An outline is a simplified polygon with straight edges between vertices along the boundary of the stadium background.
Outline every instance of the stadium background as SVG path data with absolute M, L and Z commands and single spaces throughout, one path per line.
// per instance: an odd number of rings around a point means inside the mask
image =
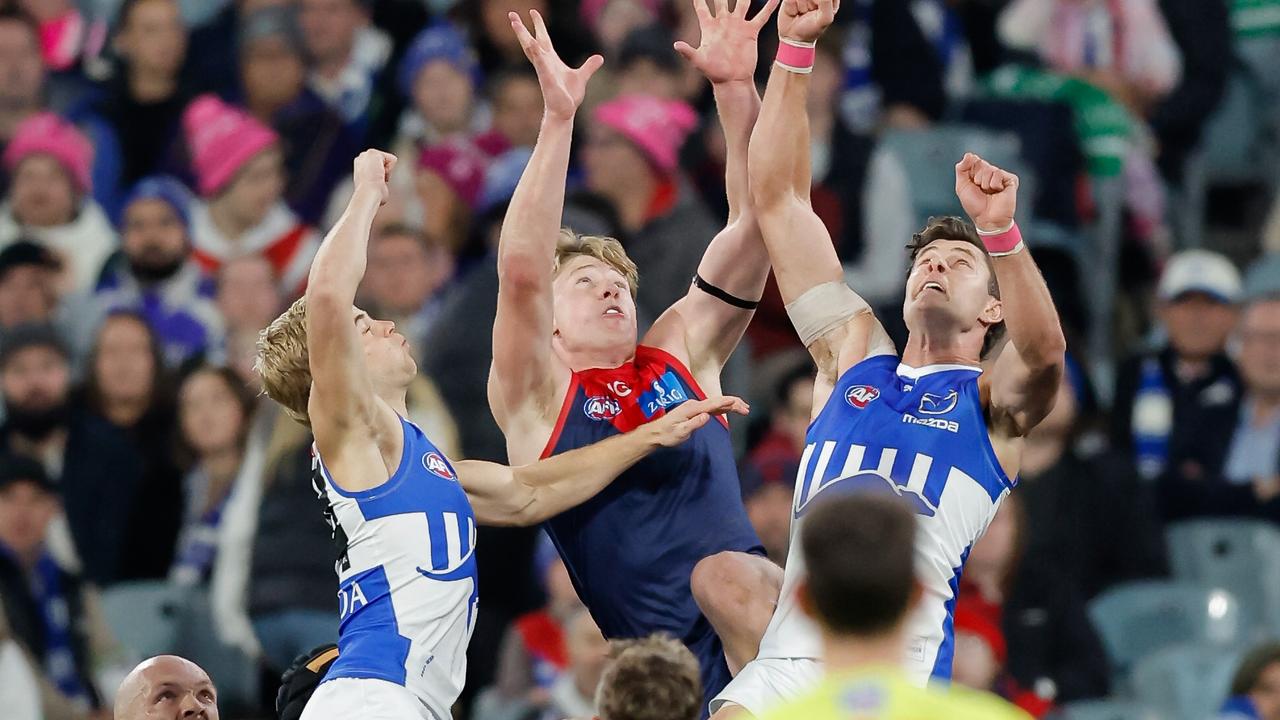
M 8 0 L 0 17 L 0 394 L 4 410 L 0 541 L 1 655 L 47 679 L 47 717 L 84 717 L 136 658 L 174 650 L 204 665 L 221 688 L 223 717 L 266 717 L 277 674 L 292 656 L 336 635 L 332 551 L 310 481 L 309 437 L 259 395 L 251 369 L 256 333 L 298 293 L 311 252 L 347 198 L 351 158 L 369 145 L 400 155 L 391 201 L 379 216 L 360 302 L 376 316 L 392 318 L 413 344 L 423 373 L 409 396 L 412 415 L 451 456 L 504 460 L 504 445 L 484 396 L 496 298 L 495 231 L 539 129 L 541 94 L 506 21 L 507 10 L 541 9 L 560 53 L 574 64 L 596 51 L 607 59 L 580 112 L 565 224 L 621 238 L 640 267 L 642 327 L 681 293 L 725 212 L 722 141 L 708 84 L 670 50 L 673 40 L 698 37 L 691 4 L 656 0 Z M 1070 370 L 1055 413 L 1031 441 L 1021 486 L 970 559 L 957 616 L 957 678 L 1008 696 L 1040 716 L 1206 718 L 1221 705 L 1243 652 L 1280 633 L 1280 173 L 1280 3 L 1273 0 L 845 0 L 835 28 L 821 41 L 811 97 L 815 206 L 831 231 L 852 286 L 871 301 L 899 340 L 906 240 L 931 215 L 957 213 L 951 165 L 968 150 L 1021 175 L 1020 224 L 1053 292 L 1069 340 Z M 486 719 L 584 716 L 608 646 L 578 606 L 555 554 L 535 530 L 483 529 L 479 549 L 483 602 L 460 716 Z M 772 286 L 724 383 L 753 403 L 752 419 L 735 424 L 747 509 L 774 558 L 784 558 L 792 479 L 808 415 L 809 369 Z M 50 599 L 21 579 L 19 543 L 45 548 L 66 599 L 71 631 L 33 648 L 18 608 Z M 626 94 L 689 103 L 697 123 L 673 110 L 637 143 L 592 108 Z M 58 494 L 54 513 L 8 491 L 43 471 Z M 651 161 L 654 150 L 681 151 L 674 173 Z M 760 55 L 762 81 L 776 40 L 765 30 Z

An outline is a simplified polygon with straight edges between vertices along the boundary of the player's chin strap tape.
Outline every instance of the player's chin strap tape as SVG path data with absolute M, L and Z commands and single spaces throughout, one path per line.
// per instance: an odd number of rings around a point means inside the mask
M 786 306 L 786 311 L 802 342 L 806 346 L 847 321 L 856 314 L 870 311 L 870 305 L 842 281 L 832 281 L 814 286 Z
M 693 285 L 704 292 L 729 305 L 743 309 L 750 310 L 756 309 L 760 305 L 760 300 L 752 301 L 739 298 L 708 282 L 698 274 L 694 274 Z

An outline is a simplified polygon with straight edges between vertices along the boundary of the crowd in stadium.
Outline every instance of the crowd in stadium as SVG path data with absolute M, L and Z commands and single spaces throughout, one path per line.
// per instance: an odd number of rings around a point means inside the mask
M 313 256 L 352 195 L 351 161 L 367 147 L 399 157 L 374 224 L 358 304 L 405 335 L 421 371 L 408 391 L 408 415 L 448 457 L 506 461 L 508 448 L 487 400 L 499 279 L 496 251 L 502 221 L 542 125 L 543 95 L 507 15 L 538 8 L 571 66 L 598 52 L 605 60 L 579 112 L 562 223 L 580 233 L 619 238 L 642 276 L 636 306 L 641 331 L 683 294 L 726 215 L 726 143 L 708 81 L 672 48 L 699 39 L 694 3 L 682 0 L 0 0 L 0 703 L 7 718 L 107 718 L 125 673 L 146 655 L 174 651 L 201 664 L 217 684 L 223 717 L 271 717 L 280 675 L 302 654 L 338 638 L 331 530 L 313 488 L 309 431 L 264 396 L 254 364 L 260 332 L 303 292 Z M 900 342 L 906 245 L 931 215 L 957 214 L 951 166 L 970 149 L 1022 178 L 1018 222 L 1058 309 L 1067 343 L 1067 369 L 1052 413 L 1027 439 L 1019 482 L 968 559 L 955 608 L 954 682 L 999 694 L 1036 717 L 1105 702 L 1166 718 L 1280 717 L 1280 389 L 1280 0 L 843 0 L 834 26 L 817 46 L 809 93 L 813 206 L 831 234 L 848 280 Z M 600 677 L 610 675 L 610 645 L 581 603 L 552 542 L 537 528 L 480 528 L 480 609 L 457 718 L 519 720 L 597 717 Z M 770 560 L 786 562 L 795 478 L 812 412 L 814 370 L 771 280 L 742 345 L 724 369 L 724 391 L 750 400 L 752 416 L 732 420 L 744 505 Z M 758 80 L 766 79 L 777 37 L 762 31 Z

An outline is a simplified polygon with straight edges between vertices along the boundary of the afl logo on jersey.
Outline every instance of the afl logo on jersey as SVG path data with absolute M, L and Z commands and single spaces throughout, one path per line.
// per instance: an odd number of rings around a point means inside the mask
M 618 401 L 612 397 L 604 396 L 594 396 L 587 399 L 583 407 L 584 414 L 590 419 L 599 421 L 604 420 L 611 420 L 621 413 L 621 407 Z
M 871 402 L 879 397 L 880 392 L 877 388 L 866 385 L 857 385 L 849 388 L 845 395 L 845 399 L 849 404 L 857 409 L 863 409 Z
M 447 480 L 456 481 L 456 476 L 448 464 L 441 455 L 435 452 L 429 452 L 423 456 L 422 462 L 425 469 L 438 476 Z

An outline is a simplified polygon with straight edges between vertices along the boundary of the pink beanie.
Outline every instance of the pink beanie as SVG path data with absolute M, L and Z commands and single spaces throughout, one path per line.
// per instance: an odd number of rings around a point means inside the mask
M 681 101 L 664 99 L 646 95 L 628 95 L 599 105 L 594 112 L 595 121 L 613 129 L 623 135 L 640 149 L 655 168 L 668 174 L 676 168 L 680 149 L 689 133 L 697 125 L 697 115 L 689 105 Z
M 489 158 L 472 142 L 454 138 L 445 140 L 425 148 L 420 157 L 419 168 L 429 170 L 440 176 L 455 194 L 464 202 L 473 209 L 477 206 L 483 187 Z
M 78 191 L 84 193 L 91 189 L 91 170 L 94 152 L 92 145 L 86 137 L 70 123 L 50 112 L 41 112 L 19 123 L 12 139 L 6 148 L 3 157 L 4 167 L 12 172 L 21 161 L 34 154 L 44 154 L 52 156 L 70 175 Z
M 183 124 L 199 192 L 206 197 L 215 194 L 225 186 L 245 164 L 257 154 L 277 142 L 278 136 L 274 131 L 242 110 L 225 103 L 212 94 L 204 94 L 192 101 L 183 113 Z

